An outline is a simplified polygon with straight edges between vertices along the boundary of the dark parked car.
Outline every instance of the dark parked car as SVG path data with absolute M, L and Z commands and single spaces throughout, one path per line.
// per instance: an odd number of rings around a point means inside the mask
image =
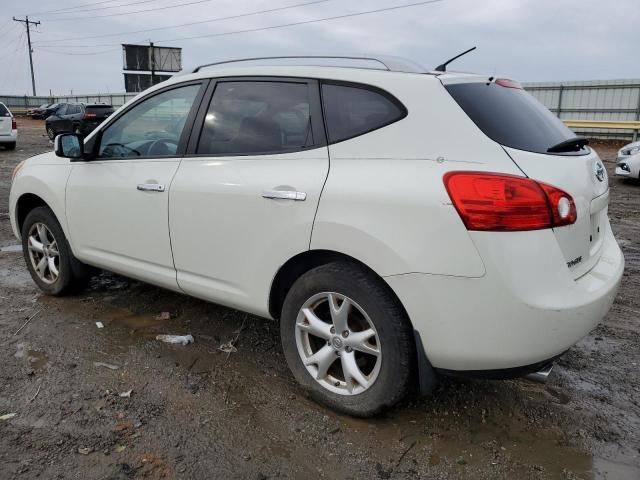
M 90 104 L 86 105 L 78 103 L 60 103 L 55 111 L 46 120 L 45 126 L 48 137 L 53 140 L 57 134 L 72 132 L 81 133 L 86 136 L 92 131 L 104 120 L 115 111 L 111 105 L 101 104 Z
M 27 115 L 34 119 L 41 119 L 46 118 L 49 114 L 53 112 L 57 106 L 57 104 L 50 103 L 46 103 L 36 107 L 28 110 Z

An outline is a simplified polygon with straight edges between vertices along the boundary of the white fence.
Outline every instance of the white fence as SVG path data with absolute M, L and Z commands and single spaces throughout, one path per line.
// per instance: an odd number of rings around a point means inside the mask
M 548 108 L 563 120 L 623 121 L 640 121 L 640 79 L 625 80 L 554 82 L 524 83 L 525 88 Z M 620 129 L 582 128 L 578 133 L 595 138 L 611 138 L 628 140 L 637 137 L 637 131 L 626 129 Z

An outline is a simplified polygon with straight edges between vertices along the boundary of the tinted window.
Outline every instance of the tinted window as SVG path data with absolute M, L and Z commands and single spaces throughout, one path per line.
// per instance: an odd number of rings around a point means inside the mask
M 363 134 L 382 127 L 401 119 L 406 115 L 406 111 L 399 102 L 391 97 L 382 93 L 364 88 L 329 84 L 323 84 L 322 89 L 322 96 L 324 105 L 325 117 L 330 142 L 334 143 Z
M 221 82 L 217 85 L 207 112 L 197 151 L 198 154 L 226 154 L 235 155 L 269 153 L 298 150 L 302 148 L 314 145 L 314 141 L 310 116 L 309 91 L 306 83 L 269 82 Z
M 505 87 L 494 83 L 464 83 L 445 86 L 456 101 L 480 129 L 489 137 L 502 145 L 531 152 L 546 153 L 549 148 L 561 142 L 575 137 L 574 133 L 568 128 L 553 114 L 532 96 L 522 89 Z
M 116 119 L 113 123 L 106 128 L 102 136 L 99 152 L 99 158 L 154 157 L 172 156 L 176 154 L 180 138 L 192 106 L 200 88 L 200 85 L 192 85 L 177 88 L 154 95 L 142 101 Z
M 8 110 L 4 104 L 0 104 L 0 116 L 10 116 L 9 110 Z
M 59 116 L 64 115 L 65 115 L 68 108 L 68 105 L 66 104 L 60 104 L 55 112 L 55 114 Z

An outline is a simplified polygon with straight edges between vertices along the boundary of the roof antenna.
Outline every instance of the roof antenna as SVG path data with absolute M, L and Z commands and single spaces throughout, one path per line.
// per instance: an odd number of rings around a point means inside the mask
M 478 47 L 473 47 L 457 55 L 440 65 L 435 68 L 435 71 L 444 72 L 446 72 L 446 68 L 448 64 L 463 56 L 472 51 L 476 49 Z

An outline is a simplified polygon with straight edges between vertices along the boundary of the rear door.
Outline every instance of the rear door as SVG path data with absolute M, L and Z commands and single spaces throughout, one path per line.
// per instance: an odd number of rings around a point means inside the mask
M 84 107 L 84 111 L 83 120 L 86 132 L 90 132 L 94 129 L 105 120 L 114 112 L 114 108 L 110 105 L 88 105 Z
M 12 131 L 12 116 L 11 114 L 4 104 L 0 104 L 0 135 L 10 135 Z
M 560 121 L 560 120 L 515 82 L 500 79 L 493 81 L 467 81 L 445 84 L 446 88 L 456 101 L 483 132 L 501 145 L 514 162 L 526 176 L 562 189 L 574 197 L 578 218 L 574 224 L 554 229 L 555 236 L 574 278 L 581 276 L 593 267 L 600 257 L 605 229 L 608 228 L 607 210 L 608 202 L 608 181 L 606 171 L 596 152 L 588 147 L 583 147 L 571 142 L 577 136 Z M 555 152 L 553 147 L 568 141 L 568 145 Z
M 329 161 L 321 115 L 318 85 L 316 81 L 279 78 L 244 78 L 219 81 L 211 87 L 214 91 L 199 113 L 195 124 L 203 128 L 199 135 L 193 134 L 189 155 L 185 156 L 172 185 L 170 195 L 170 219 L 171 241 L 179 286 L 187 293 L 262 315 L 268 315 L 268 293 L 276 272 L 290 258 L 309 249 L 313 220 L 329 167 Z

